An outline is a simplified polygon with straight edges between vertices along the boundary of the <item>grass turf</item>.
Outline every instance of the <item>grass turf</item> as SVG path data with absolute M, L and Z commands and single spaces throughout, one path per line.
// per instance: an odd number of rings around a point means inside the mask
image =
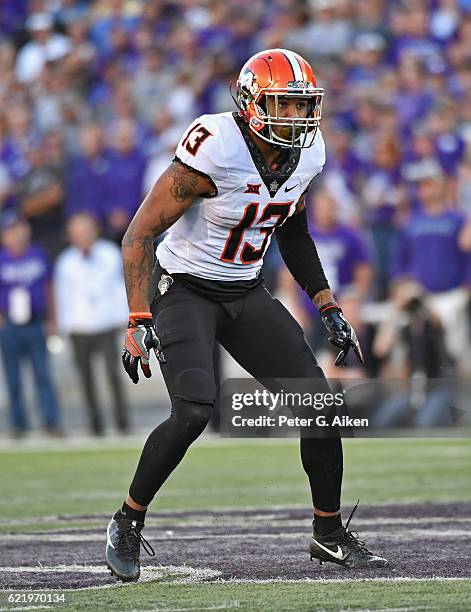
M 278 581 L 270 584 L 216 583 L 187 585 L 156 582 L 104 589 L 68 592 L 66 596 L 66 608 L 71 610 L 98 609 L 129 610 L 139 609 L 192 610 L 237 608 L 243 610 L 316 610 L 367 609 L 462 610 L 471 609 L 470 581 L 406 581 L 396 582 L 347 580 L 333 583 L 322 582 L 292 583 Z M 53 521 L 37 523 L 36 517 L 111 513 L 122 500 L 139 455 L 137 448 L 116 448 L 69 450 L 65 447 L 60 450 L 3 450 L 0 454 L 0 480 L 7 494 L 0 501 L 0 516 L 3 521 L 3 531 L 56 528 Z M 248 441 L 243 443 L 202 443 L 192 448 L 153 506 L 153 510 L 213 509 L 232 507 L 310 506 L 306 477 L 301 469 L 296 441 Z M 348 504 L 360 497 L 365 504 L 386 503 L 466 501 L 470 499 L 471 445 L 470 440 L 345 440 L 346 469 L 343 501 Z M 24 524 L 14 527 L 6 522 L 16 520 Z
M 66 597 L 66 607 L 76 611 L 97 609 L 118 610 L 132 610 L 147 609 L 167 611 L 176 610 L 200 610 L 235 609 L 253 612 L 258 610 L 271 611 L 296 611 L 319 610 L 334 611 L 351 609 L 438 610 L 454 610 L 462 612 L 471 608 L 471 594 L 468 581 L 409 581 L 397 583 L 375 581 L 363 582 L 346 581 L 342 582 L 277 583 L 263 584 L 217 583 L 193 585 L 163 584 L 156 582 L 126 588 L 104 589 L 95 593 L 91 600 L 89 591 L 79 591 Z
M 248 441 L 244 443 L 203 443 L 191 448 L 181 464 L 159 494 L 151 510 L 212 509 L 243 506 L 257 507 L 288 506 L 311 506 L 306 477 L 301 466 L 296 441 Z M 31 451 L 3 450 L 0 454 L 0 482 L 7 493 L 0 500 L 0 518 L 9 519 L 66 514 L 74 515 L 109 513 L 120 503 L 129 485 L 139 454 L 136 448 L 105 448 L 101 450 L 68 450 L 43 450 Z M 345 467 L 343 502 L 350 503 L 359 498 L 365 503 L 449 502 L 471 500 L 471 441 L 465 439 L 417 440 L 348 440 L 344 441 Z

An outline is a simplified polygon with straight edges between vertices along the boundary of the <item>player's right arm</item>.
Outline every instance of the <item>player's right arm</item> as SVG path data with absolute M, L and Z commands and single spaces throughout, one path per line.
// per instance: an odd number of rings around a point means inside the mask
M 161 363 L 165 362 L 150 310 L 151 297 L 150 292 L 151 276 L 154 263 L 154 240 L 173 225 L 199 197 L 215 197 L 218 192 L 214 179 L 218 179 L 218 164 L 214 161 L 219 158 L 221 142 L 219 138 L 213 138 L 217 132 L 217 125 L 211 126 L 211 118 L 204 116 L 195 120 L 177 146 L 176 155 L 172 163 L 156 182 L 136 213 L 122 241 L 122 249 L 125 284 L 130 312 L 122 358 L 124 368 L 135 384 L 139 381 L 138 368 L 139 362 L 145 377 L 150 377 L 149 354 L 152 349 Z
M 149 312 L 149 299 L 150 281 L 154 260 L 154 240 L 176 222 L 184 213 L 198 196 L 210 193 L 214 190 L 214 186 L 210 184 L 209 180 L 179 161 L 173 161 L 167 169 L 156 182 L 144 200 L 130 224 L 122 242 L 122 248 L 124 275 L 129 308 L 131 312 Z
M 137 383 L 139 379 L 138 368 L 139 362 L 145 377 L 149 378 L 151 374 L 149 363 L 149 353 L 152 349 L 161 363 L 166 362 L 164 357 L 150 311 L 150 282 L 154 259 L 154 240 L 180 218 L 197 197 L 214 192 L 214 184 L 181 162 L 175 160 L 156 182 L 136 213 L 122 241 L 122 248 L 124 275 L 130 313 L 122 356 L 123 366 L 133 382 Z

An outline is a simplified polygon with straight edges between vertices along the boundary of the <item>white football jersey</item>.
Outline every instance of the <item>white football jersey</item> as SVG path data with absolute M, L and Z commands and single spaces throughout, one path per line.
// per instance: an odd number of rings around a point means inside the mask
M 257 277 L 274 230 L 295 212 L 296 204 L 315 176 L 320 173 L 325 162 L 325 150 L 323 138 L 319 129 L 312 147 L 305 149 L 289 149 L 281 166 L 276 171 L 269 168 L 257 147 L 248 134 L 242 119 L 235 112 L 200 116 L 195 120 L 181 139 L 176 151 L 176 157 L 180 162 L 209 177 L 218 191 L 216 196 L 197 198 L 178 221 L 169 229 L 167 235 L 157 248 L 157 257 L 162 267 L 170 273 L 187 273 L 201 278 L 222 281 L 250 280 Z

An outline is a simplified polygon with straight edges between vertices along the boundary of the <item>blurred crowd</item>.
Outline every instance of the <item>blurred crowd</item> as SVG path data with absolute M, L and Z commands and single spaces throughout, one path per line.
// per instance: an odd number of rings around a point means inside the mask
M 0 337 L 12 407 L 12 427 L 20 434 L 27 426 L 18 372 L 24 352 L 14 336 L 40 321 L 71 338 L 94 433 L 103 431 L 90 364 L 91 355 L 102 350 L 106 363 L 115 350 L 115 333 L 126 321 L 125 305 L 109 306 L 121 291 L 118 243 L 144 195 L 169 162 L 179 138 L 193 118 L 201 114 L 234 110 L 229 88 L 247 57 L 264 48 L 283 47 L 297 51 L 312 63 L 320 86 L 325 88 L 322 129 L 327 148 L 327 164 L 310 198 L 311 229 L 333 290 L 362 339 L 367 357 L 367 370 L 351 374 L 375 377 L 432 378 L 469 374 L 471 253 L 471 0 L 23 0 L 0 2 L 0 263 Z M 272 247 L 265 269 L 266 279 L 297 314 L 317 354 L 327 350 L 315 310 L 293 285 Z M 33 361 L 45 428 L 60 433 L 60 411 L 48 378 L 44 346 Z M 108 370 L 119 430 L 127 431 L 127 410 L 116 371 Z M 399 418 L 414 418 L 407 402 L 387 410 Z M 51 293 L 30 290 L 40 279 L 52 284 Z M 101 303 L 100 288 L 113 286 L 108 302 Z M 97 308 L 101 308 L 96 326 L 90 323 Z M 450 413 L 435 412 L 446 423 Z M 104 274 L 92 281 L 102 265 Z

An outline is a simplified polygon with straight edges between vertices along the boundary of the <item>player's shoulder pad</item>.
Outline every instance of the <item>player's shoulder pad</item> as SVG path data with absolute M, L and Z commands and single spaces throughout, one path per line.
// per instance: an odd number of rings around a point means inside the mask
M 175 155 L 181 162 L 210 178 L 219 190 L 221 183 L 227 178 L 227 164 L 224 138 L 225 134 L 224 125 L 225 119 L 223 114 L 206 114 L 195 119 L 182 136 L 176 150 Z

